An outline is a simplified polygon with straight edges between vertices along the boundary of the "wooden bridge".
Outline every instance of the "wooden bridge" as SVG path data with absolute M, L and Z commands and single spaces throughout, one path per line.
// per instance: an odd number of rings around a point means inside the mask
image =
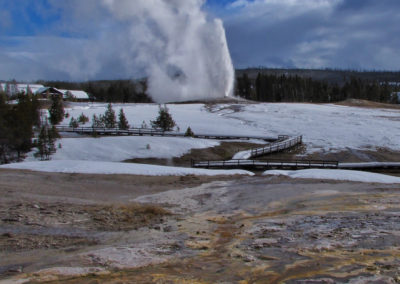
M 400 170 L 400 162 L 381 162 L 359 163 L 339 163 L 338 161 L 318 160 L 286 160 L 270 159 L 266 160 L 262 159 L 258 160 L 236 159 L 230 160 L 212 160 L 200 161 L 192 160 L 191 166 L 195 168 L 220 169 L 236 169 L 259 170 L 264 170 L 279 169 L 288 170 L 311 169 L 334 169 L 366 171 L 382 171 L 393 170 L 397 172 Z
M 262 156 L 276 152 L 279 152 L 293 147 L 302 143 L 302 136 L 293 137 L 285 136 L 279 136 L 277 142 L 271 143 L 265 146 L 264 147 L 251 149 L 249 158 L 252 158 Z
M 338 167 L 339 169 L 354 170 L 365 170 L 371 171 L 392 170 L 399 170 L 400 168 L 400 162 L 362 162 L 360 163 L 339 163 Z
M 117 128 L 104 128 L 82 127 L 56 126 L 56 127 L 59 132 L 76 133 L 86 135 L 113 136 L 150 136 L 173 137 L 185 137 L 184 133 L 169 131 L 164 131 L 161 129 L 137 128 L 131 128 L 126 130 Z M 198 133 L 191 136 L 194 138 L 208 139 L 225 140 L 249 140 L 254 139 L 263 140 L 269 142 L 273 142 L 278 140 L 285 136 L 274 137 L 264 136 L 257 136 L 235 135 L 208 134 L 202 134 Z
M 292 170 L 301 169 L 317 168 L 324 169 L 337 169 L 340 164 L 336 161 L 314 160 L 277 160 L 273 159 L 263 160 L 254 160 L 238 159 L 236 160 L 216 160 L 200 161 L 192 160 L 192 167 L 196 168 L 219 169 L 250 169 L 257 170 L 280 169 L 288 169 Z

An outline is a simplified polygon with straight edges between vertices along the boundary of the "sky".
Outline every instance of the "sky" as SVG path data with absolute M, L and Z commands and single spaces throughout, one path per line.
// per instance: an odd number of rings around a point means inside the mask
M 196 0 L 205 2 L 202 8 L 210 18 L 220 18 L 225 28 L 229 49 L 235 68 L 260 67 L 285 68 L 332 68 L 366 70 L 400 70 L 400 0 Z M 122 50 L 131 48 L 125 39 L 132 22 L 117 20 L 105 9 L 99 3 L 113 0 L 0 0 L 0 79 L 35 80 L 39 79 L 52 80 L 76 80 L 80 81 L 96 79 L 136 78 L 144 76 L 142 66 L 129 63 L 129 69 L 120 55 Z

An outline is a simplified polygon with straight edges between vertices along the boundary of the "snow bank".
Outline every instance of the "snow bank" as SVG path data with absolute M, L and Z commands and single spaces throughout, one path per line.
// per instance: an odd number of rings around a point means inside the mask
M 293 178 L 298 178 L 321 179 L 333 180 L 352 181 L 358 182 L 377 183 L 388 183 L 386 184 L 400 183 L 400 177 L 396 177 L 380 174 L 367 172 L 346 170 L 338 170 L 316 169 L 307 169 L 305 170 L 291 171 L 277 170 L 273 170 L 265 171 L 262 175 L 280 175 L 287 176 Z
M 52 155 L 51 160 L 83 160 L 94 161 L 117 162 L 137 158 L 160 158 L 169 159 L 175 157 L 179 157 L 187 153 L 192 149 L 199 149 L 217 146 L 221 143 L 219 141 L 202 139 L 166 137 L 156 137 L 123 136 L 119 137 L 82 138 L 68 138 L 57 140 L 57 145 L 61 144 L 62 147 L 58 149 L 56 153 Z M 32 154 L 24 161 L 36 161 Z
M 44 172 L 71 173 L 94 174 L 120 174 L 137 175 L 160 176 L 168 176 L 201 175 L 206 176 L 229 175 L 255 175 L 251 172 L 242 170 L 212 170 L 162 166 L 142 164 L 127 163 L 105 162 L 86 161 L 76 160 L 53 160 L 51 161 L 25 162 L 4 165 L 0 166 L 0 169 L 17 169 L 30 170 Z

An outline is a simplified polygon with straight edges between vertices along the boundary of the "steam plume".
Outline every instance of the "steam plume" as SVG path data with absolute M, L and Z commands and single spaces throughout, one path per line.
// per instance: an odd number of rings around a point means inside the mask
M 118 21 L 129 24 L 129 30 L 126 36 L 130 46 L 126 61 L 133 64 L 142 63 L 149 79 L 149 92 L 156 102 L 183 101 L 187 100 L 219 98 L 232 95 L 234 80 L 234 71 L 227 44 L 222 21 L 218 19 L 209 19 L 202 9 L 205 0 L 103 0 L 103 2 Z

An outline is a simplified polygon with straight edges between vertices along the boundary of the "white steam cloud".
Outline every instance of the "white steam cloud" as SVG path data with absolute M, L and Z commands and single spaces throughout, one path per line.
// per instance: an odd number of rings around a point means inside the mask
M 144 67 L 149 79 L 149 93 L 156 102 L 164 102 L 219 98 L 232 95 L 234 82 L 234 70 L 228 48 L 222 21 L 218 19 L 210 19 L 202 9 L 205 0 L 103 0 L 104 4 L 118 21 L 129 26 L 127 37 L 128 51 L 125 55 L 125 63 L 132 68 L 139 63 Z

